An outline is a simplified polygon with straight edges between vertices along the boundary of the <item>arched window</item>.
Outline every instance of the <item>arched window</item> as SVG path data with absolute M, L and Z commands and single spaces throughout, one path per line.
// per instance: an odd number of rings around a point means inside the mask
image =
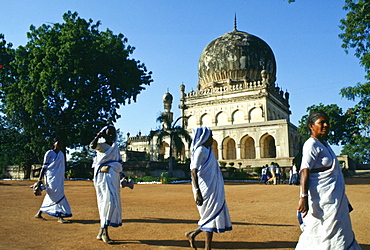
M 196 118 L 195 116 L 190 116 L 187 121 L 187 128 L 195 128 L 197 127 L 197 123 Z
M 265 134 L 261 139 L 261 158 L 276 158 L 276 151 L 275 140 L 271 135 Z
M 238 110 L 236 110 L 232 115 L 232 124 L 240 124 L 245 122 L 244 117 L 244 113 L 242 111 Z
M 253 138 L 249 136 L 244 136 L 241 141 L 241 158 L 244 159 L 254 159 L 256 158 L 255 147 L 255 142 Z
M 181 143 L 181 150 L 179 151 L 176 150 L 176 147 L 172 148 L 174 149 L 174 154 L 175 158 L 182 160 L 186 159 L 185 158 L 185 147 L 184 143 Z
M 219 159 L 218 156 L 218 144 L 216 140 L 213 140 L 212 147 L 212 151 L 214 154 L 217 160 Z
M 204 114 L 203 116 L 202 114 L 201 121 L 200 125 L 203 126 L 209 127 L 212 126 L 212 119 L 210 115 L 208 114 Z
M 163 141 L 160 147 L 159 152 L 159 160 L 162 161 L 166 158 L 169 157 L 170 148 L 168 143 L 164 141 Z
M 223 147 L 223 155 L 224 155 L 223 159 L 227 160 L 228 159 L 236 159 L 236 145 L 235 140 L 229 137 L 228 137 L 224 140 Z
M 250 116 L 250 122 L 261 122 L 263 121 L 262 110 L 261 108 L 253 108 L 250 112 L 249 118 Z
M 216 119 L 216 126 L 228 125 L 228 123 L 227 114 L 225 112 L 221 112 L 217 114 Z

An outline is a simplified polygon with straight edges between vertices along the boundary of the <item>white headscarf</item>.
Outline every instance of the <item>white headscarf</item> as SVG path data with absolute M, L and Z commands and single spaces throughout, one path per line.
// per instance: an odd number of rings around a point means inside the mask
M 193 137 L 193 138 L 190 149 L 193 154 L 195 150 L 205 142 L 206 142 L 211 134 L 211 130 L 207 127 L 199 127 L 201 128 L 192 129 Z

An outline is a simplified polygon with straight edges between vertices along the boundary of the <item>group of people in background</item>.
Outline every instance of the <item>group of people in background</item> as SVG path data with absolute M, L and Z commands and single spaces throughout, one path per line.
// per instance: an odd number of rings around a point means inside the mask
M 282 184 L 299 185 L 299 181 L 298 170 L 296 164 L 294 163 L 292 167 L 289 168 L 289 172 L 287 167 L 282 167 L 277 163 L 273 162 L 272 161 L 270 165 L 266 164 L 265 166 L 262 166 L 261 171 L 259 183 L 262 184 L 274 184 L 272 185 Z
M 361 249 L 354 237 L 349 214 L 352 208 L 345 193 L 344 181 L 337 158 L 324 138 L 329 132 L 329 118 L 324 112 L 313 112 L 308 119 L 308 127 L 312 135 L 304 144 L 302 161 L 300 171 L 295 163 L 289 170 L 289 184 L 294 185 L 301 183 L 299 204 L 297 208 L 298 218 L 302 232 L 296 249 Z M 212 131 L 206 127 L 193 129 L 193 140 L 191 146 L 191 162 L 190 166 L 194 201 L 197 206 L 200 217 L 197 228 L 184 234 L 192 248 L 197 249 L 195 245 L 195 239 L 198 234 L 205 231 L 205 249 L 210 250 L 212 245 L 213 232 L 220 233 L 232 230 L 232 225 L 225 197 L 224 183 L 218 162 L 212 151 Z M 115 143 L 116 137 L 116 129 L 112 126 L 107 126 L 100 131 L 90 144 L 91 148 L 97 152 L 93 162 L 94 174 L 94 181 L 100 218 L 100 229 L 96 238 L 107 243 L 113 242 L 108 235 L 108 226 L 118 227 L 122 225 L 122 211 L 120 193 L 120 174 L 122 170 L 121 159 L 118 147 Z M 39 180 L 35 186 L 35 192 L 39 193 L 44 175 L 46 194 L 43 204 L 35 217 L 42 218 L 42 212 L 58 217 L 59 222 L 64 222 L 63 218 L 72 216 L 68 202 L 64 194 L 64 156 L 61 150 L 61 141 L 57 140 L 53 145 L 53 150 L 46 152 L 43 168 Z M 282 170 L 276 162 L 262 168 L 260 183 L 270 183 L 276 185 L 287 180 L 286 169 Z M 100 137 L 105 140 L 100 142 Z

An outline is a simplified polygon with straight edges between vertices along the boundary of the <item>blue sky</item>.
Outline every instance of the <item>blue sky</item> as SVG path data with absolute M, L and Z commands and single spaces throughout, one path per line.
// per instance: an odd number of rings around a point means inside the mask
M 233 30 L 235 13 L 237 17 L 237 29 L 259 37 L 269 44 L 275 55 L 277 66 L 277 84 L 284 90 L 290 92 L 291 122 L 297 126 L 300 119 L 306 112 L 306 108 L 314 104 L 337 104 L 345 110 L 355 104 L 340 97 L 339 92 L 342 87 L 351 86 L 358 82 L 364 82 L 364 70 L 351 50 L 348 56 L 341 47 L 341 41 L 338 37 L 340 20 L 345 17 L 344 0 L 298 0 L 294 3 L 288 4 L 287 0 L 205 0 L 199 1 L 181 0 L 134 0 L 130 1 L 122 0 L 89 1 L 73 0 L 54 1 L 34 0 L 2 1 L 0 12 L 0 33 L 5 34 L 5 39 L 16 47 L 27 43 L 26 33 L 32 23 L 37 27 L 45 23 L 63 22 L 62 15 L 68 11 L 77 11 L 80 17 L 102 22 L 100 30 L 110 29 L 116 34 L 121 33 L 127 37 L 129 45 L 136 47 L 132 57 L 146 64 L 149 71 L 153 71 L 154 82 L 138 96 L 137 102 L 123 107 L 118 112 L 123 116 L 115 125 L 124 132 L 135 136 L 140 130 L 144 134 L 160 126 L 156 121 L 157 116 L 163 109 L 162 97 L 168 89 L 174 97 L 173 111 L 176 119 L 180 114 L 178 108 L 180 93 L 179 86 L 183 83 L 186 87 L 186 93 L 196 88 L 198 80 L 197 70 L 199 57 L 202 51 L 211 41 L 224 34 Z M 339 154 L 339 147 L 335 150 Z

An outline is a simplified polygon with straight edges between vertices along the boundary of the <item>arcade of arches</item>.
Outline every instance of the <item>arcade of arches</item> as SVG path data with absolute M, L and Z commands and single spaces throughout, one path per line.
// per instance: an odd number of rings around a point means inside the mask
M 228 136 L 222 140 L 220 144 L 215 138 L 212 145 L 212 150 L 218 160 L 225 160 L 246 159 L 269 158 L 276 158 L 276 148 L 275 141 L 274 137 L 268 134 L 264 134 L 258 141 L 258 143 L 256 143 L 254 138 L 248 135 L 243 136 L 239 143 L 238 143 L 232 138 Z M 164 158 L 165 156 L 169 156 L 169 142 L 163 141 L 160 148 L 159 152 L 160 158 Z M 186 147 L 183 143 L 182 151 L 180 152 L 174 151 L 175 157 L 179 159 L 186 159 Z M 256 151 L 256 144 L 261 149 Z M 260 154 L 256 153 L 260 151 Z

